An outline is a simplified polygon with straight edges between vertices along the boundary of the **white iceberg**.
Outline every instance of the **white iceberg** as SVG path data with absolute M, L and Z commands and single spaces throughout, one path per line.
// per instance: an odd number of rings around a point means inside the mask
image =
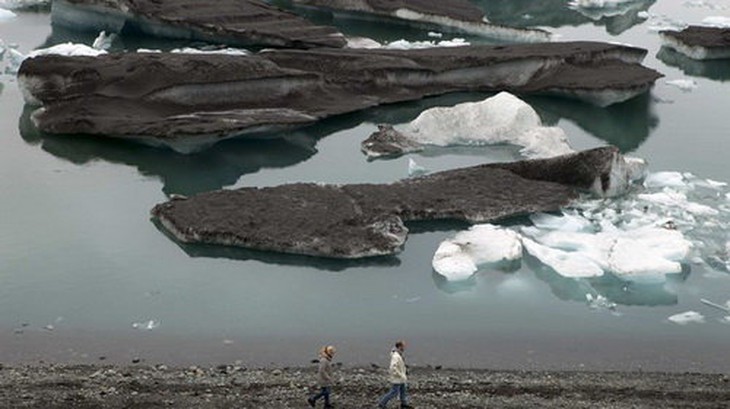
M 467 46 L 471 44 L 462 38 L 455 38 L 451 40 L 433 41 L 409 41 L 404 39 L 393 41 L 382 46 L 382 48 L 389 49 L 403 50 L 432 48 L 437 47 L 452 47 Z
M 490 224 L 482 224 L 473 226 L 467 231 L 459 233 L 450 239 L 445 241 L 440 244 L 432 259 L 432 265 L 435 271 L 449 281 L 460 281 L 468 279 L 478 271 L 480 265 L 517 260 L 522 257 L 522 246 L 519 236 L 516 232 Z
M 690 92 L 698 87 L 697 81 L 690 79 L 678 79 L 676 80 L 670 80 L 666 81 L 666 84 L 677 88 L 684 92 Z
M 528 158 L 545 158 L 573 152 L 562 129 L 554 127 L 544 127 L 538 114 L 530 105 L 509 93 L 503 92 L 479 102 L 470 102 L 459 104 L 453 107 L 438 107 L 425 110 L 413 122 L 393 127 L 399 132 L 409 139 L 422 144 L 439 146 L 511 144 L 523 147 L 522 152 Z
M 704 323 L 705 319 L 703 315 L 697 312 L 693 311 L 688 311 L 682 313 L 676 314 L 669 317 L 668 316 L 668 320 L 677 324 L 681 325 L 685 325 L 691 323 Z
M 104 50 L 106 51 L 110 49 L 113 42 L 116 37 L 114 33 L 107 35 L 106 31 L 101 31 L 97 37 L 92 44 L 92 48 L 99 50 Z
M 12 11 L 0 8 L 0 21 L 7 20 L 11 19 L 16 17 L 16 14 L 13 12 Z
M 426 168 L 417 164 L 413 159 L 409 158 L 408 161 L 408 176 L 410 177 L 414 177 L 426 174 L 428 172 Z
M 644 180 L 644 186 L 648 188 L 669 187 L 687 187 L 688 185 L 683 176 L 681 172 L 654 172 L 647 176 Z
M 595 233 L 591 232 L 563 230 L 551 230 L 544 232 L 537 228 L 522 228 L 523 233 L 531 237 L 537 243 L 530 243 L 528 239 L 523 239 L 524 246 L 528 252 L 563 276 L 572 278 L 579 277 L 597 277 L 607 271 L 626 281 L 651 282 L 660 282 L 665 280 L 665 275 L 682 272 L 682 263 L 688 258 L 692 245 L 681 232 L 660 227 L 646 226 L 624 230 L 617 228 L 610 223 L 605 221 L 600 224 L 601 230 Z

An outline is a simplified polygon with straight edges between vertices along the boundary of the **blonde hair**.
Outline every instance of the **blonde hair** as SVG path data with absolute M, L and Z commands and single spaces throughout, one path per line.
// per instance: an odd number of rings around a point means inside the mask
M 320 350 L 320 355 L 329 357 L 333 357 L 336 352 L 336 348 L 332 345 L 326 345 L 328 346 L 323 346 Z

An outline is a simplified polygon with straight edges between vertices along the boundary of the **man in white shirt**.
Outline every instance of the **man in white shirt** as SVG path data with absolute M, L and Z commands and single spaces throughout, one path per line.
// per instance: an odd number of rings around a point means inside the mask
M 389 369 L 389 379 L 392 386 L 389 392 L 384 395 L 379 401 L 378 408 L 386 408 L 389 401 L 397 395 L 399 396 L 402 409 L 410 409 L 413 407 L 408 404 L 407 387 L 407 380 L 406 367 L 404 357 L 404 353 L 406 345 L 404 341 L 399 340 L 395 343 L 395 347 L 391 351 L 391 359 Z

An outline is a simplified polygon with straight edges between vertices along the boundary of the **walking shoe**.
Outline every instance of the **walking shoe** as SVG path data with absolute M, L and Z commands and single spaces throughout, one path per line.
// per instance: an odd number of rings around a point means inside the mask
M 315 407 L 315 401 L 311 398 L 307 398 L 307 403 L 308 403 L 310 407 Z

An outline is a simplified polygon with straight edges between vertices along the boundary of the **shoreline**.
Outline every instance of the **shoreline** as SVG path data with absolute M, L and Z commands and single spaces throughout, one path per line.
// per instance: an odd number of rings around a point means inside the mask
M 316 377 L 316 364 L 305 367 L 268 367 L 250 368 L 234 365 L 171 367 L 164 365 L 78 365 L 58 364 L 0 365 L 0 400 L 6 408 L 163 408 L 307 408 L 306 397 L 313 390 Z M 651 372 L 523 371 L 441 368 L 437 367 L 409 367 L 409 391 L 412 406 L 419 408 L 521 408 L 530 407 L 553 408 L 720 408 L 730 402 L 730 376 L 723 374 Z M 332 401 L 336 408 L 376 407 L 376 401 L 389 387 L 386 376 L 387 368 L 378 366 L 346 366 L 336 362 Z M 390 407 L 397 407 L 397 402 L 391 402 Z

